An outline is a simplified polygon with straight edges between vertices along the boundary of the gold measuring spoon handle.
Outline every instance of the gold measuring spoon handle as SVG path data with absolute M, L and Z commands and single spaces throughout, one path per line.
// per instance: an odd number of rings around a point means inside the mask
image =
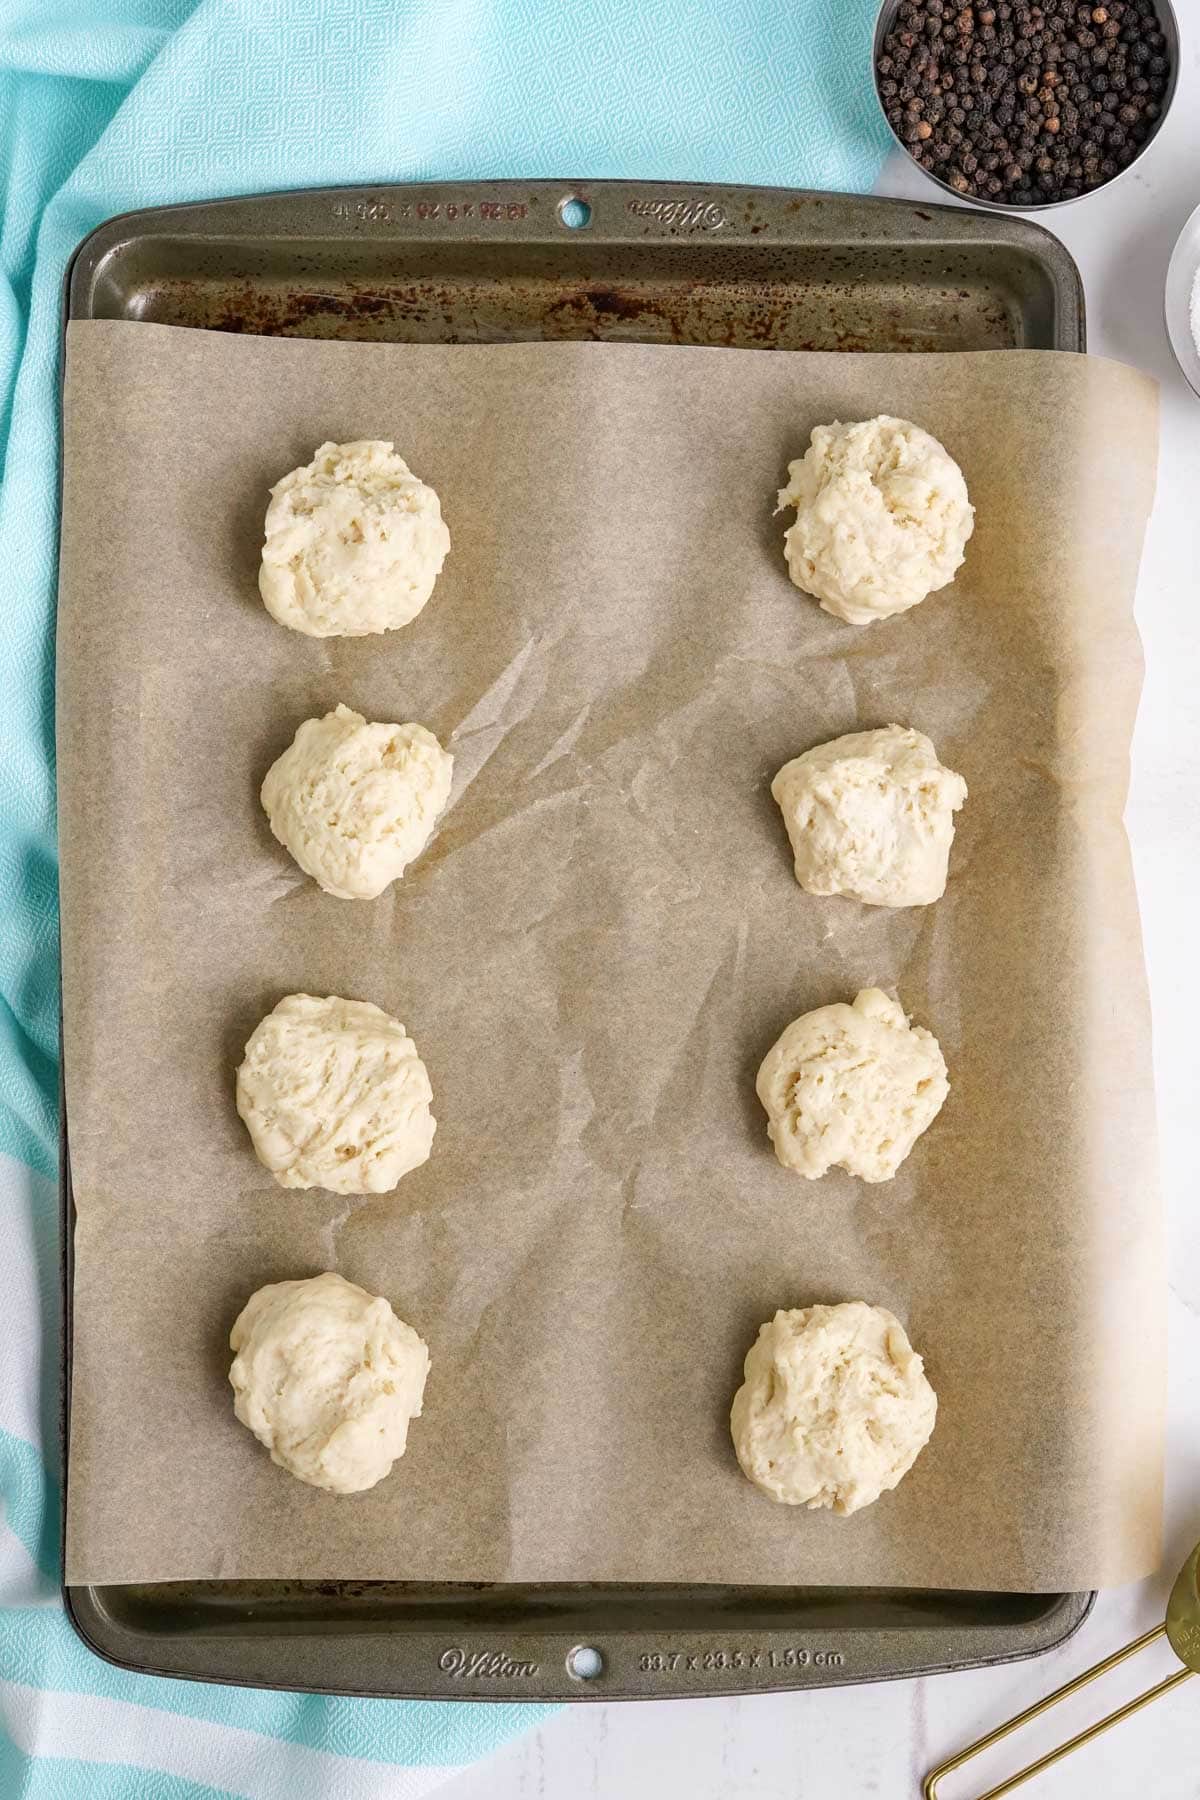
M 1165 1622 L 1123 1647 L 949 1759 L 926 1775 L 922 1790 L 926 1800 L 937 1800 L 937 1787 L 942 1778 L 961 1766 L 1166 1634 Z M 1188 1679 L 1194 1671 L 1185 1667 L 983 1794 L 976 1800 L 997 1800 Z

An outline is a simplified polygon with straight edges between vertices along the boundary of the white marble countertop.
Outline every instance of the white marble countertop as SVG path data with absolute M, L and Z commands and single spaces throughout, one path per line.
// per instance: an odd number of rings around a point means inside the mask
M 1102 1593 L 1087 1623 L 1063 1649 L 1033 1663 L 907 1682 L 755 1698 L 574 1706 L 439 1791 L 452 1800 L 841 1800 L 915 1796 L 927 1767 L 1160 1619 L 1173 1575 L 1200 1534 L 1200 1315 L 1200 1097 L 1195 1022 L 1200 1016 L 1200 966 L 1188 922 L 1200 873 L 1200 407 L 1175 366 L 1163 326 L 1163 288 L 1170 251 L 1187 215 L 1200 201 L 1200 44 L 1199 0 L 1176 0 L 1185 32 L 1184 65 L 1171 118 L 1141 164 L 1111 190 L 1043 217 L 1077 259 L 1086 286 L 1090 351 L 1138 365 L 1162 383 L 1162 445 L 1157 498 L 1141 570 L 1136 607 L 1147 656 L 1147 677 L 1136 736 L 1128 822 L 1135 858 L 1153 1003 L 1163 1182 L 1171 1255 L 1167 1552 L 1161 1575 L 1135 1587 Z M 1200 1687 L 1179 1690 L 1021 1791 L 1045 1800 L 1196 1799 L 1200 1794 Z M 966 1800 L 988 1784 L 1178 1666 L 1160 1644 L 1045 1721 L 946 1786 L 946 1800 Z M 929 199 L 932 190 L 899 156 L 886 169 L 879 191 Z

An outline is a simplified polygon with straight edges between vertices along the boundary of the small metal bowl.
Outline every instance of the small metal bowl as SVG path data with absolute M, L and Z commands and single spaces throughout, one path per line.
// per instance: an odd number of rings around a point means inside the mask
M 1168 337 L 1180 369 L 1194 392 L 1200 397 L 1200 355 L 1191 330 L 1191 301 L 1193 286 L 1200 268 L 1200 205 L 1188 217 L 1176 242 L 1169 264 L 1165 286 L 1164 309 Z
M 877 18 L 871 52 L 872 83 L 876 99 L 892 138 L 916 169 L 929 181 L 954 200 L 1005 213 L 1044 212 L 1084 200 L 1111 187 L 1134 169 L 1159 134 L 1173 103 L 1178 82 L 1181 49 L 1179 27 L 1171 0 L 1154 0 L 1155 12 L 1166 41 L 1165 49 L 1170 66 L 1167 88 L 1162 100 L 1159 118 L 1135 157 L 1116 174 L 1074 198 L 1021 204 L 959 192 L 923 166 L 893 127 L 880 91 L 877 65 L 885 38 L 895 19 L 902 0 L 883 0 Z

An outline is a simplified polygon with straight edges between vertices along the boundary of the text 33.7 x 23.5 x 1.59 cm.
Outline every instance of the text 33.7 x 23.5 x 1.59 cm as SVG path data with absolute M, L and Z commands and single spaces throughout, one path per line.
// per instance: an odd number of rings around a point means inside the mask
M 641 1652 L 638 1658 L 638 1668 L 643 1673 L 659 1674 L 688 1673 L 715 1673 L 746 1669 L 801 1669 L 807 1667 L 843 1667 L 847 1658 L 842 1652 L 822 1649 L 813 1650 L 799 1646 L 765 1649 L 741 1647 L 694 1652 L 684 1652 L 673 1650 Z

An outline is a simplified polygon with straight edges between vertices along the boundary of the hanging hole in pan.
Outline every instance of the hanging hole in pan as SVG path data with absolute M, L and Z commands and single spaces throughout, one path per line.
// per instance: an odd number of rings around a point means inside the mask
M 566 1660 L 567 1671 L 574 1678 L 581 1680 L 593 1680 L 603 1672 L 604 1660 L 600 1651 L 592 1646 L 578 1645 L 568 1653 Z
M 572 229 L 585 229 L 591 224 L 592 208 L 587 201 L 577 196 L 573 196 L 563 200 L 558 207 L 560 219 L 565 226 Z

